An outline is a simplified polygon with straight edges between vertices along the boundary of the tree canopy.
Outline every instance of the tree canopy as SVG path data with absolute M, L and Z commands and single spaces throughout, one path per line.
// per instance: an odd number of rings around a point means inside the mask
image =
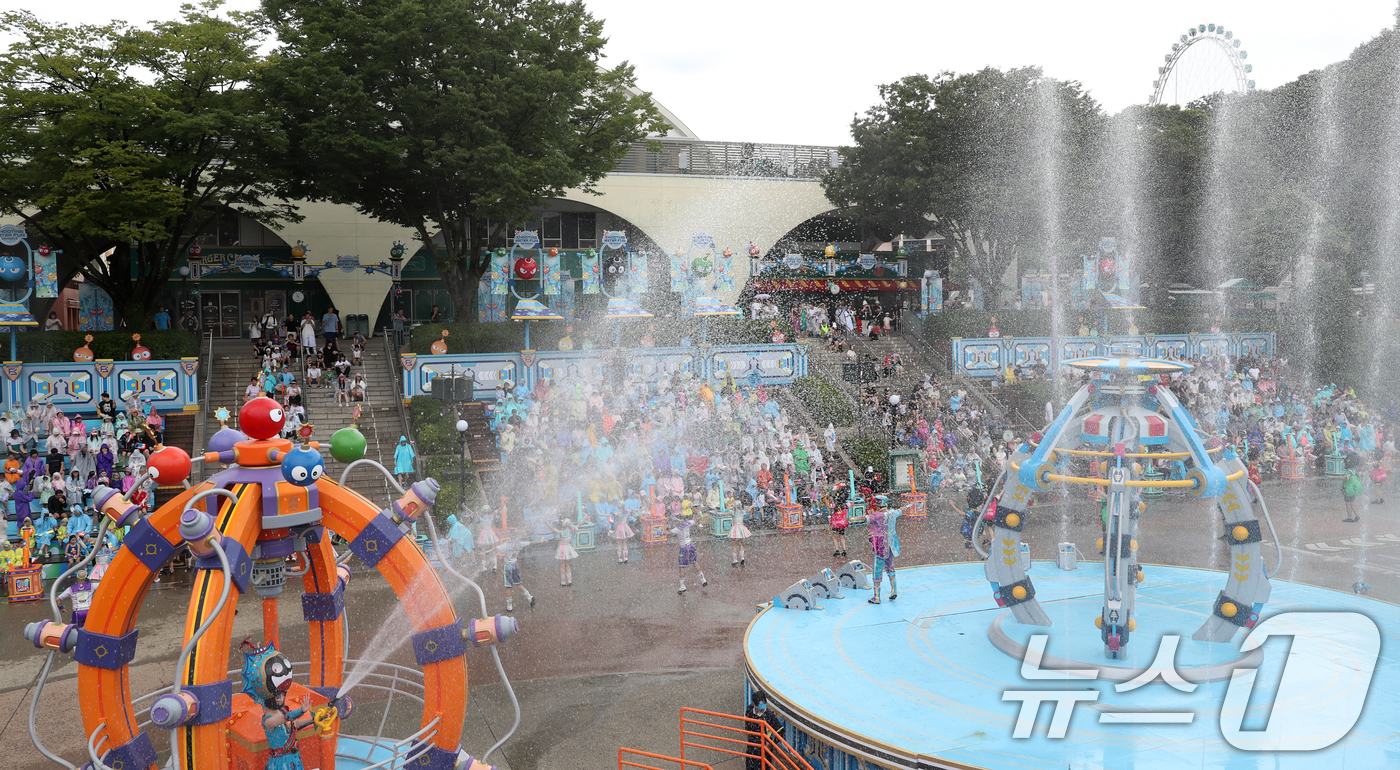
M 183 5 L 181 18 L 139 29 L 123 23 L 72 26 L 45 23 L 26 11 L 0 14 L 0 28 L 19 39 L 0 55 L 0 212 L 20 218 L 34 240 L 61 249 L 60 286 L 79 272 L 112 296 L 115 311 L 133 328 L 143 328 L 153 314 L 171 271 L 182 265 L 198 231 L 229 207 L 272 225 L 297 217 L 291 205 L 273 199 L 274 160 L 282 154 L 285 131 L 250 86 L 266 63 L 257 50 L 262 31 L 255 16 L 237 13 L 219 14 L 220 1 L 207 0 L 199 5 Z
M 913 75 L 880 88 L 880 102 L 851 124 L 855 145 L 847 149 L 843 164 L 829 173 L 823 183 L 830 201 L 847 208 L 863 227 L 885 236 L 901 233 L 920 236 L 931 230 L 950 243 L 963 270 L 994 292 L 1007 268 L 1017 257 L 1063 247 L 1090 220 L 1097 143 L 1105 125 L 1097 104 L 1075 83 L 1045 78 L 1037 67 L 1006 71 L 989 68 L 970 74 Z
M 288 197 L 350 204 L 363 213 L 413 230 L 436 262 L 462 319 L 475 319 L 476 288 L 490 261 L 483 251 L 488 227 L 524 222 L 531 208 L 572 188 L 589 189 L 621 159 L 629 144 L 664 128 L 649 95 L 635 91 L 633 69 L 625 63 L 609 68 L 599 66 L 603 48 L 602 24 L 581 3 L 552 0 L 367 0 L 352 4 L 307 3 L 296 0 L 265 0 L 264 8 L 281 44 L 265 86 L 292 130 L 287 157 Z

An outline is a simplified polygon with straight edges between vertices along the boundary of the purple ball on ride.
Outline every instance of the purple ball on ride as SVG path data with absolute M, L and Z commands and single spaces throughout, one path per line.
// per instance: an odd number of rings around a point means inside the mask
M 208 451 L 218 453 L 231 452 L 235 444 L 249 440 L 247 436 L 238 430 L 230 428 L 222 428 L 208 441 Z

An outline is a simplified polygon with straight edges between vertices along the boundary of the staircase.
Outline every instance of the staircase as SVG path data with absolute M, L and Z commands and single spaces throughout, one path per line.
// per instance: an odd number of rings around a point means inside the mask
M 167 446 L 173 446 L 183 449 L 187 452 L 194 454 L 194 435 L 197 413 L 174 413 L 162 416 L 165 422 L 163 437 L 163 444 Z
M 460 405 L 461 417 L 468 422 L 468 447 L 472 464 L 477 474 L 482 475 L 500 470 L 500 452 L 497 446 L 495 434 L 491 432 L 484 404 L 474 401 Z
M 397 377 L 398 361 L 389 359 L 382 344 L 370 343 L 364 353 L 362 367 L 352 367 L 351 375 L 362 373 L 367 385 L 366 402 L 351 402 L 351 406 L 335 405 L 335 387 L 304 388 L 303 398 L 308 420 L 314 427 L 313 438 L 321 442 L 328 477 L 338 482 L 345 466 L 330 455 L 328 444 L 332 435 L 339 430 L 353 424 L 354 406 L 362 406 L 362 411 L 357 426 L 366 439 L 366 458 L 378 461 L 392 471 L 394 450 L 401 435 L 406 435 L 395 399 L 401 396 Z M 381 472 L 369 466 L 360 466 L 351 472 L 346 484 L 373 500 L 386 502 L 398 497 Z
M 352 402 L 351 406 L 336 406 L 334 388 L 309 386 L 301 374 L 297 379 L 303 387 L 303 401 L 308 421 L 314 427 L 313 440 L 321 442 L 328 476 L 337 482 L 345 466 L 332 458 L 329 451 L 329 439 L 337 430 L 351 425 L 354 405 L 363 406 L 358 428 L 366 438 L 366 458 L 377 460 L 392 470 L 394 448 L 404 431 L 394 399 L 398 397 L 397 362 L 389 360 L 382 345 L 371 343 L 364 354 L 363 366 L 352 369 L 352 373 L 363 373 L 367 384 L 367 402 Z M 209 436 L 217 431 L 216 409 L 224 407 L 235 417 L 244 400 L 244 392 L 251 378 L 261 367 L 260 359 L 253 355 L 251 345 L 245 340 L 216 340 L 214 344 L 212 380 L 209 399 L 206 405 Z M 374 500 L 384 501 L 397 496 L 379 471 L 365 465 L 352 471 L 347 484 Z

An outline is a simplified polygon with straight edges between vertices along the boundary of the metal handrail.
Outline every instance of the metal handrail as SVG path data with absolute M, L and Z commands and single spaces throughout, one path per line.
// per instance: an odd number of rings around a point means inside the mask
M 394 383 L 392 391 L 399 416 L 402 430 L 402 435 L 407 437 L 410 445 L 416 447 L 416 440 L 404 406 L 402 379 L 398 376 L 399 360 L 399 353 L 390 340 L 393 336 L 393 330 L 389 327 L 384 327 L 383 334 L 385 349 L 389 364 L 394 374 Z M 424 476 L 424 470 L 422 454 L 415 449 L 414 463 L 418 476 Z
M 213 332 L 201 332 L 204 338 L 205 346 L 205 359 L 201 367 L 204 379 L 204 391 L 201 403 L 200 415 L 196 427 L 193 449 L 198 452 L 206 444 L 208 436 L 208 413 L 211 407 L 213 371 Z M 209 471 L 200 463 L 197 480 L 202 481 Z
M 420 704 L 424 703 L 425 686 L 422 672 L 418 669 L 381 661 L 367 661 L 374 667 L 365 674 L 365 679 L 388 680 L 389 686 L 362 680 L 356 687 L 390 693 L 391 699 L 398 694 Z M 395 753 L 389 760 L 366 767 L 365 770 L 389 766 L 389 762 L 413 759 L 409 755 L 409 750 L 401 747 L 420 739 L 427 740 L 437 733 L 435 728 L 441 718 L 435 718 L 415 733 L 388 744 L 376 737 L 350 735 L 346 736 L 374 745 L 388 748 Z M 98 738 L 105 730 L 107 722 L 102 722 L 88 738 L 86 747 L 94 770 L 112 770 L 101 762 L 98 753 L 108 738 L 105 734 Z M 174 685 L 167 685 L 135 697 L 130 702 L 133 712 L 137 705 L 173 690 Z M 310 661 L 292 661 L 293 670 L 304 669 L 295 676 L 304 680 L 309 674 Z M 346 658 L 343 663 L 351 665 L 367 662 L 360 659 Z M 150 719 L 138 722 L 138 731 L 151 725 Z M 231 677 L 239 675 L 242 669 L 229 669 L 226 673 Z M 347 754 L 339 754 L 349 759 L 365 759 Z M 378 671 L 382 668 L 389 672 Z
M 684 707 L 680 711 L 681 759 L 685 758 L 686 746 L 744 757 L 754 756 L 747 753 L 747 748 L 753 745 L 747 740 L 712 734 L 687 729 L 687 724 L 710 728 L 760 738 L 760 755 L 763 769 L 776 768 L 783 770 L 814 770 L 810 764 L 779 734 L 766 721 L 759 721 L 759 730 L 747 729 L 752 721 L 747 717 Z M 687 740 L 687 736 L 712 739 L 729 743 L 742 743 L 746 751 L 741 751 L 702 744 Z M 687 713 L 733 720 L 743 723 L 746 727 L 734 727 L 696 719 L 687 719 Z
M 616 164 L 613 173 L 685 175 L 815 180 L 842 163 L 840 148 L 834 146 L 788 145 L 709 141 L 664 137 L 631 144 L 627 152 Z
M 624 759 L 624 755 L 649 758 L 677 764 L 683 770 L 688 767 L 692 767 L 698 770 L 713 770 L 711 765 L 691 760 L 673 757 L 627 748 L 619 748 L 618 757 L 618 768 L 637 768 L 641 770 L 664 770 L 654 765 L 642 764 Z
M 401 767 L 398 763 L 401 759 L 406 762 L 421 756 L 422 751 L 415 755 L 413 751 L 432 739 L 438 732 L 435 728 L 442 717 L 437 716 L 417 732 L 387 746 L 378 739 L 370 739 L 366 736 L 345 736 L 381 748 L 389 748 L 392 756 L 373 764 L 365 766 L 362 770 L 377 770 L 378 768 Z M 369 757 L 359 757 L 338 751 L 336 756 L 365 761 Z M 401 748 L 410 743 L 414 744 L 405 749 Z

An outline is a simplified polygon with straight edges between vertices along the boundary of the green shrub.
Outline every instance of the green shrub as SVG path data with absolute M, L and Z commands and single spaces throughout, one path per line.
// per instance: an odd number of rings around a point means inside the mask
M 89 332 L 67 330 L 43 332 L 37 330 L 20 332 L 17 339 L 19 360 L 28 363 L 44 363 L 73 362 L 73 351 L 84 345 L 86 335 L 91 333 L 94 339 L 89 346 L 97 359 L 111 359 L 115 361 L 131 361 L 131 351 L 138 345 L 132 338 L 132 333 L 125 331 Z M 152 360 L 176 360 L 186 357 L 197 357 L 201 355 L 199 334 L 178 330 L 141 332 L 140 344 L 152 350 Z M 0 353 L 9 358 L 10 333 L 0 334 Z
M 859 466 L 856 470 L 861 472 L 867 467 L 873 467 L 877 472 L 884 474 L 888 473 L 888 461 L 889 451 L 887 438 L 883 436 L 865 435 L 859 435 L 843 441 L 843 446 L 848 456 Z
M 853 423 L 853 412 L 850 405 L 831 383 L 821 377 L 809 376 L 798 378 L 794 383 L 794 393 L 802 402 L 818 426 L 829 423 L 839 426 L 847 426 Z
M 426 476 L 436 479 L 441 484 L 434 508 L 440 536 L 446 537 L 445 519 L 447 515 L 455 513 L 460 510 L 462 503 L 461 491 L 462 463 L 456 455 L 450 456 L 433 456 L 424 458 L 424 471 Z M 476 484 L 471 463 L 467 462 L 465 467 L 466 471 L 466 501 L 469 506 L 478 507 L 482 501 L 480 488 Z
M 460 446 L 451 410 L 443 412 L 443 404 L 429 396 L 415 396 L 408 405 L 408 414 L 419 454 L 426 456 L 437 455 L 455 455 Z

